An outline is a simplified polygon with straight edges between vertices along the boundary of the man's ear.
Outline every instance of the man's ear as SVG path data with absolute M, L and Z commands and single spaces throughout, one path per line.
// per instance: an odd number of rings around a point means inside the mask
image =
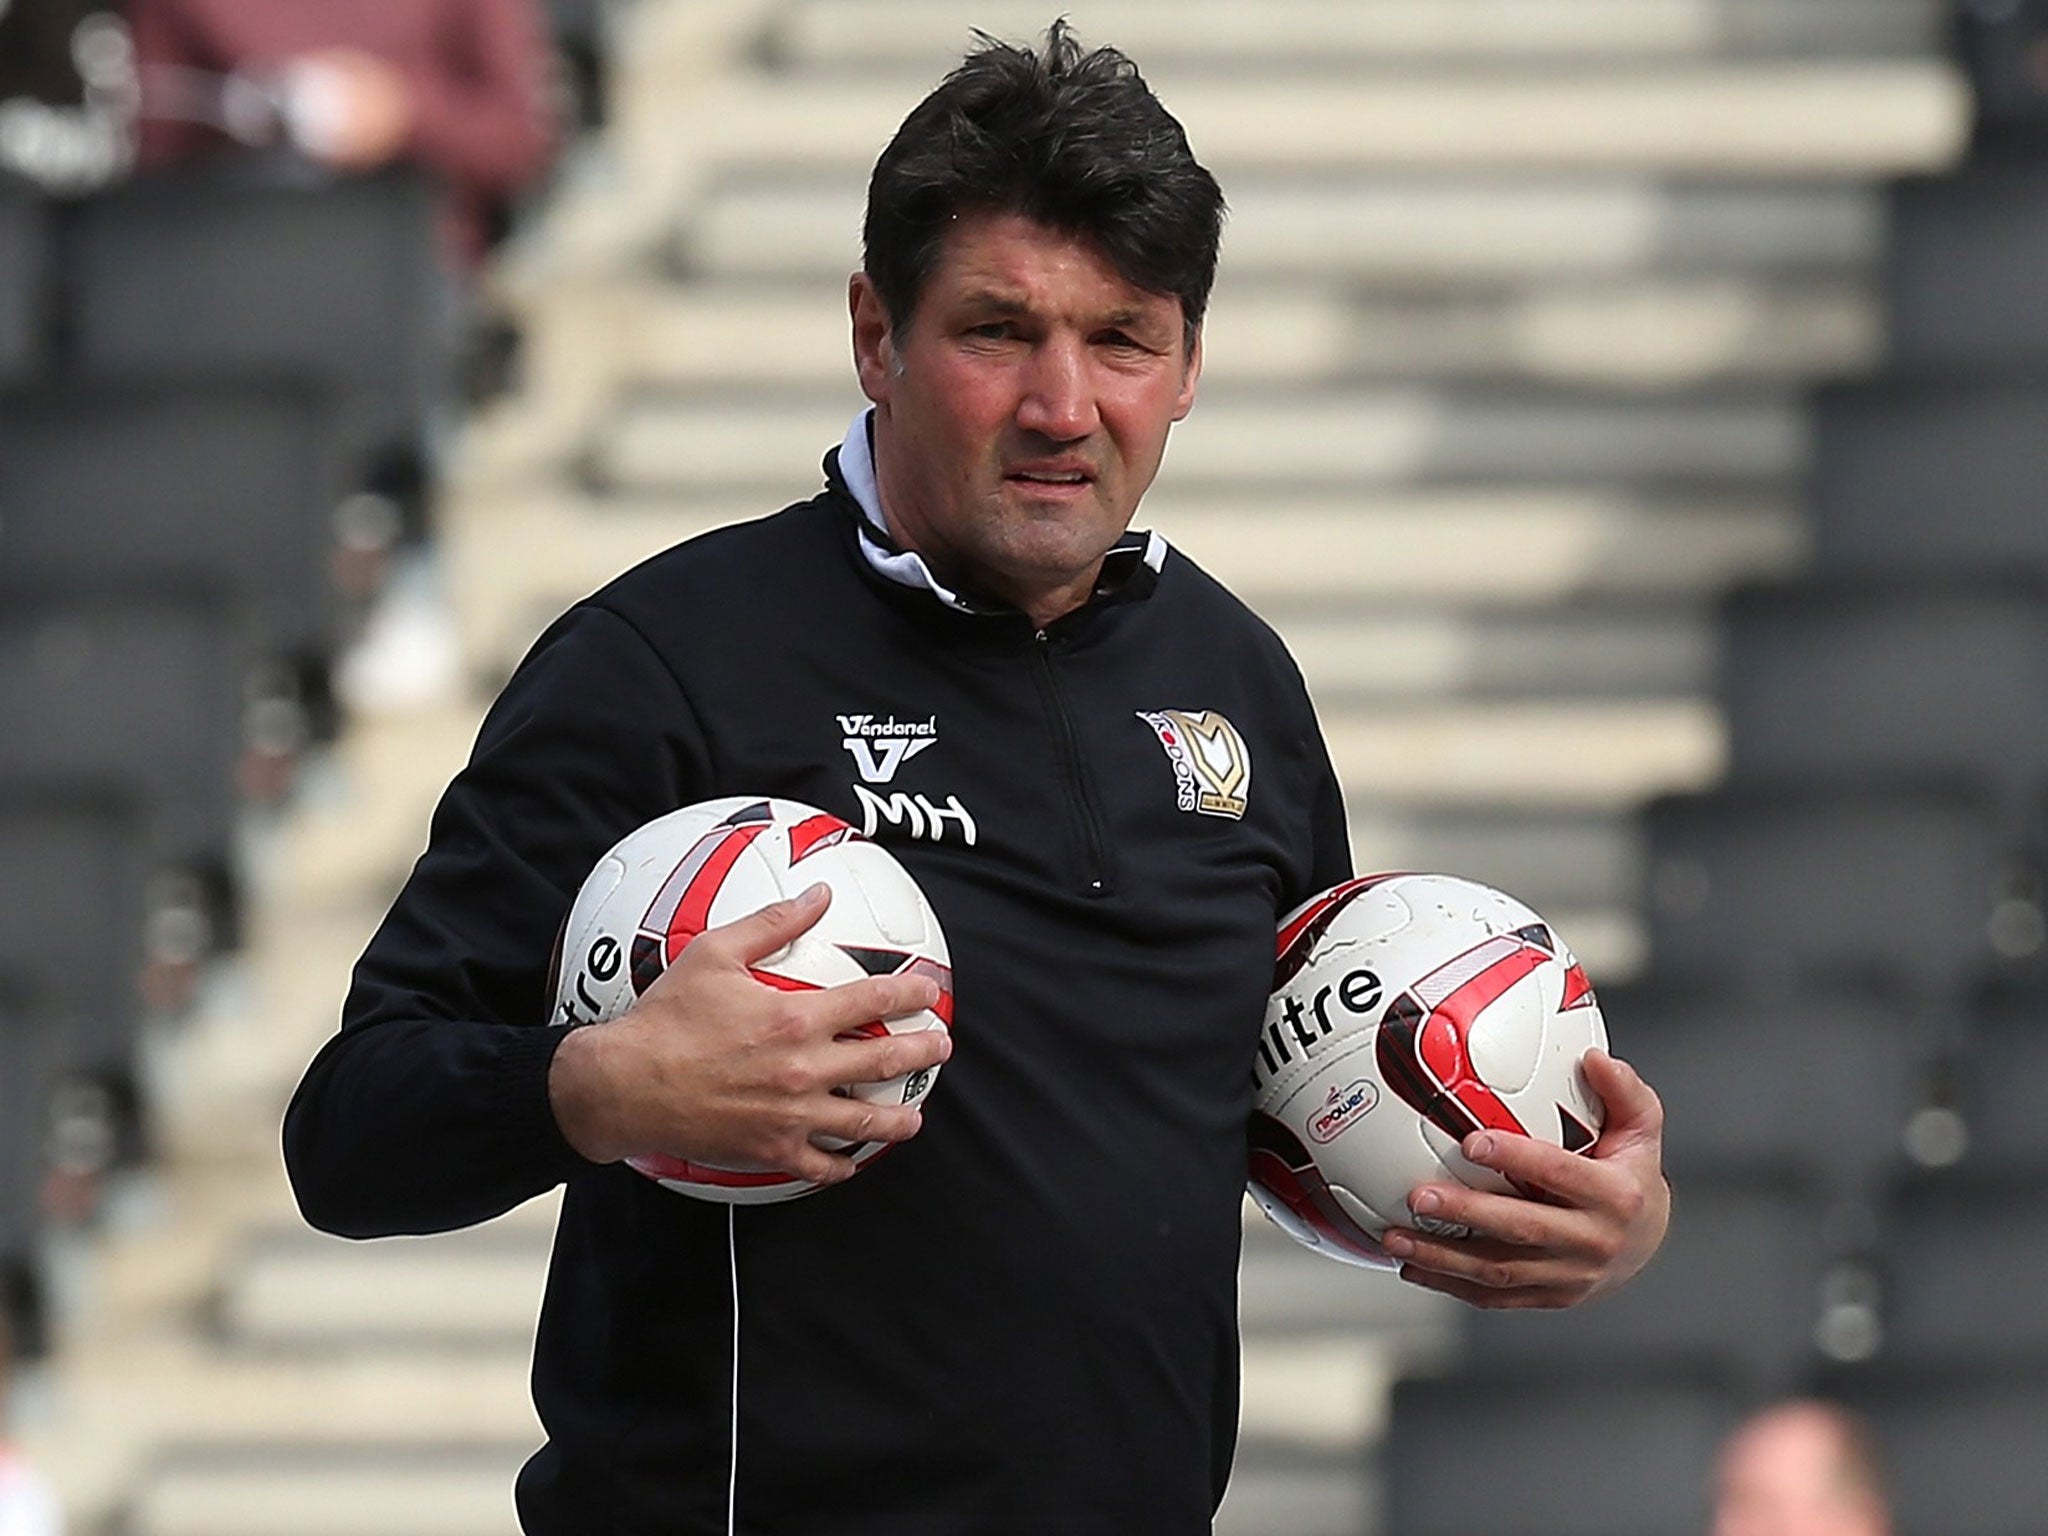
M 1176 400 L 1173 420 L 1177 422 L 1184 419 L 1190 412 L 1194 403 L 1203 360 L 1203 342 L 1201 330 L 1198 326 L 1189 345 L 1182 383 Z
M 849 281 L 849 300 L 854 358 L 861 388 L 868 399 L 880 407 L 888 402 L 896 370 L 896 359 L 890 317 L 871 279 L 863 272 L 855 272 Z

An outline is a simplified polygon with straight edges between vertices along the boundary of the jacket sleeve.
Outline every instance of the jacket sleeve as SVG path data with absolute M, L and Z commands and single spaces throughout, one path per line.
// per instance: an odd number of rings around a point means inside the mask
M 1298 899 L 1304 900 L 1352 877 L 1354 870 L 1349 841 L 1349 825 L 1341 788 L 1320 729 L 1311 715 L 1311 779 L 1309 795 L 1310 887 Z
M 448 788 L 433 817 L 430 843 L 356 967 L 340 1029 L 315 1057 L 293 1097 L 284 1122 L 284 1159 L 301 1212 L 318 1229 L 353 1237 L 444 1231 L 488 1219 L 590 1167 L 564 1142 L 548 1104 L 547 1071 L 564 1031 L 550 1026 L 547 981 L 554 944 L 574 894 L 602 852 L 643 822 L 701 797 L 709 776 L 706 747 L 678 681 L 638 631 L 612 610 L 587 604 L 566 614 L 538 643 L 488 714 L 468 765 Z

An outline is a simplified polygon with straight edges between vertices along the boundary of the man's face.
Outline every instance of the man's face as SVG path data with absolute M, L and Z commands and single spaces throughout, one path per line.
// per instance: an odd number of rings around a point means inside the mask
M 868 278 L 856 273 L 851 286 L 855 353 L 863 390 L 876 405 L 876 464 L 885 510 L 898 541 L 921 553 L 942 577 L 1010 602 L 1041 624 L 1087 600 L 1105 553 L 1125 531 L 1161 460 L 1170 427 L 1192 408 L 1199 369 L 1199 345 L 1188 347 L 1179 299 L 1134 287 L 1088 239 L 1056 232 L 1019 215 L 988 215 L 960 220 L 947 239 L 910 323 L 898 336 Z

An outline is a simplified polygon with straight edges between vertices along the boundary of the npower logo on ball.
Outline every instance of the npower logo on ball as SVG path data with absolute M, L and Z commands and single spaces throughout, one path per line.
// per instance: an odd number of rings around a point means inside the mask
M 1369 1081 L 1356 1080 L 1342 1088 L 1332 1087 L 1324 1106 L 1309 1120 L 1308 1129 L 1311 1138 L 1319 1144 L 1328 1144 L 1377 1105 L 1379 1095 L 1376 1086 Z

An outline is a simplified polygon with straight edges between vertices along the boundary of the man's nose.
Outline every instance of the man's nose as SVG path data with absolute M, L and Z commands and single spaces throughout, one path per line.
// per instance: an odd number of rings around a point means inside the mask
M 1024 387 L 1017 411 L 1017 424 L 1025 430 L 1053 440 L 1070 441 L 1084 437 L 1095 431 L 1099 418 L 1084 348 L 1078 340 L 1054 337 L 1034 349 L 1023 383 Z

